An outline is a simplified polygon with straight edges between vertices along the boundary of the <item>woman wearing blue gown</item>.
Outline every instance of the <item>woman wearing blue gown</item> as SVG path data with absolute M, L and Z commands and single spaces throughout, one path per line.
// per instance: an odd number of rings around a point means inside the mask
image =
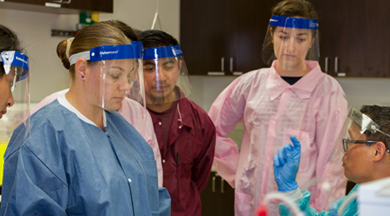
M 15 130 L 5 154 L 3 191 L 0 215 L 151 215 L 170 215 L 170 198 L 165 188 L 158 188 L 156 164 L 152 149 L 141 136 L 117 111 L 126 93 L 130 89 L 133 78 L 139 68 L 137 64 L 141 52 L 139 44 L 131 45 L 129 39 L 118 29 L 107 24 L 98 23 L 85 28 L 78 33 L 72 42 L 65 40 L 58 45 L 57 52 L 64 65 L 69 70 L 71 86 L 68 92 L 32 115 L 29 129 L 23 123 Z M 17 136 L 24 130 L 29 131 L 29 138 Z

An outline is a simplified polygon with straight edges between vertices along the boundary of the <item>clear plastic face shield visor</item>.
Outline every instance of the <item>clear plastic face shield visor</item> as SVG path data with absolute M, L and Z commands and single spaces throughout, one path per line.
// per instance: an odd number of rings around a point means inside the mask
M 106 110 L 118 110 L 122 107 L 122 102 L 129 99 L 144 105 L 144 89 L 142 69 L 142 60 L 141 56 L 142 52 L 142 43 L 132 41 L 133 44 L 119 45 L 114 45 L 102 46 L 93 48 L 89 51 L 79 53 L 72 55 L 69 59 L 71 65 L 76 65 L 76 76 L 78 76 L 77 67 L 77 62 L 79 59 L 90 60 L 90 73 L 86 72 L 82 78 L 90 91 L 90 97 L 87 99 L 89 103 L 100 107 Z
M 349 111 L 348 116 L 338 137 L 331 153 L 328 159 L 328 163 L 336 163 L 341 161 L 345 153 L 347 153 L 350 148 L 355 145 L 364 144 L 369 145 L 374 144 L 378 142 L 377 140 L 367 140 L 367 135 L 369 134 L 380 133 L 390 137 L 390 135 L 380 130 L 380 126 L 376 123 L 369 117 L 358 110 L 352 107 L 351 107 Z M 388 153 L 390 150 L 387 149 Z
M 262 56 L 263 62 L 270 66 L 275 59 L 277 63 L 276 67 L 283 70 L 292 71 L 298 68 L 307 60 L 318 61 L 319 55 L 318 25 L 316 19 L 299 18 L 279 16 L 273 15 L 270 21 L 263 45 Z
M 0 60 L 7 79 L 14 102 L 13 106 L 6 108 L 7 112 L 5 115 L 5 104 L 1 104 L 1 111 L 3 116 L 0 120 L 0 144 L 6 144 L 11 136 L 16 127 L 23 122 L 28 129 L 29 121 L 30 95 L 29 92 L 29 62 L 28 57 L 24 54 L 20 52 L 16 51 L 4 51 L 0 53 Z M 26 130 L 23 131 L 27 132 Z
M 180 46 L 167 46 L 165 47 L 151 48 L 143 50 L 143 68 L 145 84 L 146 104 L 160 104 L 173 102 L 188 96 L 191 92 L 192 87 L 190 81 L 187 68 L 181 51 Z

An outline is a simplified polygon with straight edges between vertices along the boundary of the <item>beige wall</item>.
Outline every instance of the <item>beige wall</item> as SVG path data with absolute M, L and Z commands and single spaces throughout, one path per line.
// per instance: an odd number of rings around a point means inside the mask
M 0 9 L 0 23 L 10 28 L 16 32 L 20 38 L 25 48 L 30 59 L 30 66 L 31 78 L 30 82 L 31 98 L 31 102 L 38 102 L 51 93 L 61 90 L 68 87 L 68 73 L 62 65 L 56 54 L 56 45 L 65 37 L 50 37 L 51 29 L 73 30 L 78 22 L 78 14 L 70 15 L 61 15 L 45 13 L 4 9 Z M 100 13 L 100 21 L 112 19 L 120 19 L 134 28 L 141 30 L 150 29 L 156 9 L 156 0 L 114 0 L 114 14 Z M 159 2 L 159 14 L 162 24 L 163 30 L 171 34 L 179 40 L 179 0 L 164 0 Z M 158 25 L 155 29 L 159 29 Z

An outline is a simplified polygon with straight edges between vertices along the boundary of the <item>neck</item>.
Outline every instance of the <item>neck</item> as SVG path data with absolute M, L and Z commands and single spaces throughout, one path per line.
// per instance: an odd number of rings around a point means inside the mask
M 367 178 L 359 182 L 355 182 L 359 184 L 364 183 L 365 183 L 381 179 L 390 177 L 390 170 L 389 166 L 390 162 L 390 158 L 387 158 L 387 159 L 375 162 L 370 170 L 370 173 L 368 177 L 367 175 Z M 387 152 L 386 154 L 388 154 Z
M 275 69 L 280 76 L 295 77 L 302 77 L 304 76 L 312 70 L 307 66 L 305 62 L 302 63 L 296 66 L 291 70 L 284 70 L 282 66 L 278 64 L 280 63 L 279 62 L 275 65 Z
M 72 84 L 69 90 L 65 95 L 66 98 L 70 104 L 74 107 L 82 114 L 87 118 L 96 124 L 100 129 L 104 130 L 103 117 L 103 109 L 92 104 L 90 104 L 88 98 L 90 98 L 90 95 L 86 94 L 87 91 L 78 90 L 76 87 L 72 87 Z
M 179 93 L 176 93 L 176 92 L 174 89 L 168 96 L 163 99 L 163 101 L 167 101 L 168 102 L 158 103 L 147 103 L 147 108 L 155 112 L 156 112 L 160 113 L 165 111 L 171 108 L 175 101 L 179 99 Z M 152 101 L 159 101 L 155 99 L 153 100 L 149 100 Z
M 169 109 L 170 109 L 173 104 L 173 102 L 168 102 L 170 103 L 154 104 L 147 104 L 147 108 L 155 112 L 161 113 Z

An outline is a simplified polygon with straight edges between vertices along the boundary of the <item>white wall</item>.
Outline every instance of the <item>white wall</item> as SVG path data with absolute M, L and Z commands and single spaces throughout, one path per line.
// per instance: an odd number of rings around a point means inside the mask
M 31 102 L 38 102 L 51 93 L 61 90 L 69 86 L 69 82 L 68 73 L 62 65 L 56 54 L 56 47 L 59 42 L 67 38 L 61 37 L 51 37 L 51 29 L 74 30 L 79 20 L 78 14 L 64 15 L 4 9 L 0 9 L 0 23 L 10 28 L 17 33 L 21 40 L 22 44 L 25 48 L 30 59 L 30 69 L 31 77 L 30 82 Z M 100 21 L 112 19 L 118 19 L 128 24 L 132 27 L 141 30 L 150 29 L 156 9 L 156 0 L 114 0 L 114 13 L 110 14 L 106 13 L 100 13 Z M 162 25 L 162 29 L 179 39 L 179 0 L 159 0 L 159 15 Z M 158 25 L 154 28 L 160 29 Z

